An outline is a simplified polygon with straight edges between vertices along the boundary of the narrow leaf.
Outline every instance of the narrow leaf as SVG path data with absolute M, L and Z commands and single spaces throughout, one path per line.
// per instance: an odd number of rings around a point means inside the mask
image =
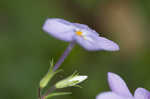
M 56 93 L 52 93 L 47 96 L 46 95 L 46 99 L 56 96 L 65 95 L 73 94 L 70 92 L 58 92 Z

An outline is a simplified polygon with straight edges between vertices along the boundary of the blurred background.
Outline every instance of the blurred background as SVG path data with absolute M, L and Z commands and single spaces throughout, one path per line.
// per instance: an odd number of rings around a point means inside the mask
M 80 85 L 84 88 L 68 88 L 64 91 L 71 91 L 74 93 L 72 95 L 55 97 L 52 99 L 94 99 L 97 94 L 101 92 L 110 90 L 107 83 L 107 72 L 114 72 L 122 76 L 127 83 L 132 93 L 138 87 L 143 87 L 150 90 L 150 44 L 149 34 L 150 28 L 150 0 L 0 0 L 0 99 L 37 99 L 37 90 L 40 79 L 44 76 L 47 71 L 49 67 L 49 62 L 52 57 L 56 62 L 66 48 L 68 43 L 56 39 L 52 37 L 46 33 L 42 31 L 42 26 L 46 18 L 62 18 L 69 21 L 81 23 L 86 24 L 100 33 L 100 35 L 108 38 L 118 43 L 120 47 L 120 51 L 116 52 L 104 52 L 106 51 L 90 52 L 84 50 L 84 49 L 77 45 L 72 51 L 61 67 L 65 71 L 59 74 L 62 76 L 57 76 L 52 83 L 55 83 L 57 79 L 62 79 L 67 76 L 71 74 L 76 70 L 80 72 L 80 74 L 88 75 L 90 78 Z

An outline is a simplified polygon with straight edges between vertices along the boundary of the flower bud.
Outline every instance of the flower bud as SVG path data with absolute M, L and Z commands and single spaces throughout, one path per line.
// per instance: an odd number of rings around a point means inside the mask
M 88 76 L 83 76 L 76 74 L 74 74 L 70 76 L 65 79 L 62 80 L 57 83 L 56 83 L 55 87 L 58 88 L 63 88 L 73 86 L 78 86 L 76 85 L 82 82 L 87 79 Z

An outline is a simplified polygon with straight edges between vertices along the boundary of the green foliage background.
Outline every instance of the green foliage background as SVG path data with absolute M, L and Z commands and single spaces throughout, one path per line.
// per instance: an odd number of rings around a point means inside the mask
M 60 74 L 64 76 L 57 76 L 53 83 L 57 80 L 67 76 L 71 74 L 76 70 L 80 72 L 81 74 L 88 75 L 89 79 L 82 84 L 83 88 L 68 88 L 64 91 L 71 91 L 74 93 L 72 95 L 55 97 L 52 99 L 94 99 L 97 94 L 104 91 L 108 91 L 109 89 L 107 82 L 107 72 L 114 72 L 122 76 L 126 81 L 132 92 L 138 87 L 143 87 L 150 90 L 150 53 L 149 38 L 150 12 L 149 14 L 150 6 L 149 8 L 150 0 L 126 0 L 126 6 L 130 5 L 132 10 L 133 6 L 139 9 L 133 10 L 133 14 L 135 11 L 141 18 L 142 23 L 140 25 L 144 32 L 140 32 L 143 38 L 138 38 L 137 41 L 142 41 L 142 44 L 138 45 L 130 45 L 135 47 L 135 49 L 125 47 L 127 49 L 124 49 L 124 45 L 120 36 L 116 36 L 121 32 L 114 32 L 113 30 L 106 28 L 105 20 L 99 21 L 103 14 L 105 17 L 105 8 L 103 13 L 101 11 L 105 6 L 109 8 L 111 4 L 121 5 L 125 3 L 123 0 L 59 0 L 0 0 L 0 99 L 37 99 L 37 90 L 40 79 L 44 76 L 47 71 L 49 67 L 49 62 L 52 57 L 56 62 L 65 49 L 69 43 L 55 39 L 46 33 L 42 31 L 42 26 L 46 18 L 63 18 L 70 21 L 82 23 L 87 24 L 99 32 L 103 32 L 102 35 L 116 42 L 120 45 L 120 52 L 104 52 L 106 51 L 90 52 L 86 51 L 78 45 L 73 49 L 71 53 L 62 65 L 64 72 Z M 113 22 L 114 26 L 119 23 Z M 133 39 L 136 38 L 136 33 L 133 37 Z M 132 39 L 128 44 L 132 43 Z M 130 25 L 129 22 L 125 24 Z M 106 33 L 111 32 L 113 33 Z

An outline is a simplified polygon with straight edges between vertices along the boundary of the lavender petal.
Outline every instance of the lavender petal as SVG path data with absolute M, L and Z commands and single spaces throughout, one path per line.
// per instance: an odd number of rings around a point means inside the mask
M 72 23 L 69 22 L 62 19 L 52 18 L 50 18 L 46 20 L 43 26 L 43 30 L 47 32 L 54 37 L 60 39 L 61 40 L 68 41 L 69 42 L 73 40 L 73 36 L 74 34 L 73 30 L 74 28 L 72 24 Z
M 119 95 L 127 97 L 133 97 L 126 84 L 122 78 L 116 74 L 109 72 L 108 75 L 108 79 L 109 85 L 112 91 Z
M 115 51 L 119 50 L 119 46 L 115 43 L 114 42 L 103 37 L 96 36 L 95 34 L 93 35 L 89 35 L 88 34 L 87 39 L 82 37 L 76 37 L 76 41 L 84 48 L 87 50 L 92 51 L 102 50 L 111 51 Z
M 143 88 L 137 88 L 134 94 L 135 99 L 150 99 L 150 92 Z
M 116 94 L 117 93 L 109 92 L 106 92 L 102 93 L 97 96 L 96 95 L 96 99 L 131 99 L 133 98 L 125 97 L 121 96 Z

